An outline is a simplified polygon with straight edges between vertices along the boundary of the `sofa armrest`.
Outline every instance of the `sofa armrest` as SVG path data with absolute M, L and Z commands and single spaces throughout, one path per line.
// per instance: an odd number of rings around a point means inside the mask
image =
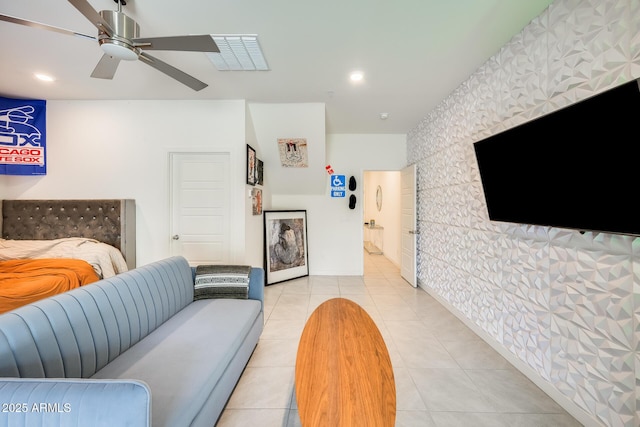
M 149 388 L 144 382 L 135 380 L 50 379 L 14 378 L 0 378 L 0 427 L 9 426 L 43 426 L 47 425 L 66 426 L 102 426 L 106 427 L 119 426 L 143 426 L 147 427 L 151 425 L 151 393 Z
M 264 287 L 265 279 L 264 270 L 261 268 L 252 267 L 250 274 L 250 280 L 248 294 L 248 299 L 260 300 L 262 305 L 262 309 L 264 309 Z

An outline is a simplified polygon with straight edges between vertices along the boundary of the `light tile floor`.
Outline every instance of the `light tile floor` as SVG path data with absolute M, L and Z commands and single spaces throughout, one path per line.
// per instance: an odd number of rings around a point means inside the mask
M 579 426 L 579 423 L 438 302 L 421 289 L 412 287 L 400 277 L 399 269 L 383 256 L 365 254 L 364 276 L 311 276 L 265 287 L 265 327 L 256 349 L 216 427 L 300 427 L 295 397 L 295 362 L 298 342 L 306 320 L 317 306 L 328 299 L 336 297 L 349 298 L 362 306 L 377 324 L 386 342 L 394 368 L 397 397 L 396 426 L 443 427 L 500 427 Z

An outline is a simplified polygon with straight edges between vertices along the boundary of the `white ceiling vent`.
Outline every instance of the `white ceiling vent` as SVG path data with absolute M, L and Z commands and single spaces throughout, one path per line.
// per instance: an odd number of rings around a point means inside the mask
M 257 35 L 216 35 L 212 34 L 211 36 L 217 45 L 220 51 L 219 53 L 205 53 L 219 71 L 261 71 L 269 69 L 260 47 L 258 40 Z

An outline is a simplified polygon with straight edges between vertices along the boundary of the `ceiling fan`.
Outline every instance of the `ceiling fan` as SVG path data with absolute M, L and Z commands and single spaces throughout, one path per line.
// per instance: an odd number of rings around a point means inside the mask
M 126 5 L 126 0 L 114 0 L 118 5 L 117 10 L 103 10 L 98 12 L 85 0 L 67 0 L 98 29 L 97 37 L 79 33 L 74 31 L 52 26 L 7 15 L 0 14 L 0 20 L 55 32 L 97 40 L 104 54 L 90 76 L 95 78 L 112 79 L 121 60 L 140 60 L 144 63 L 173 78 L 196 91 L 202 90 L 208 85 L 184 72 L 148 54 L 146 50 L 160 50 L 206 52 L 219 52 L 219 48 L 210 35 L 192 35 L 144 38 L 139 38 L 139 25 L 132 19 L 122 12 L 122 6 Z

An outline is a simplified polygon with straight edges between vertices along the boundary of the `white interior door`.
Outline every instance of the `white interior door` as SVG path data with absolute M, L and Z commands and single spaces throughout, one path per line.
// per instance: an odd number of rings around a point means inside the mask
M 171 177 L 171 255 L 183 255 L 191 265 L 206 264 L 230 264 L 230 214 L 231 210 L 230 183 L 230 153 L 170 153 Z
M 417 288 L 416 267 L 416 241 L 417 233 L 416 196 L 416 169 L 415 165 L 411 165 L 401 170 L 401 270 L 401 276 L 413 286 Z

